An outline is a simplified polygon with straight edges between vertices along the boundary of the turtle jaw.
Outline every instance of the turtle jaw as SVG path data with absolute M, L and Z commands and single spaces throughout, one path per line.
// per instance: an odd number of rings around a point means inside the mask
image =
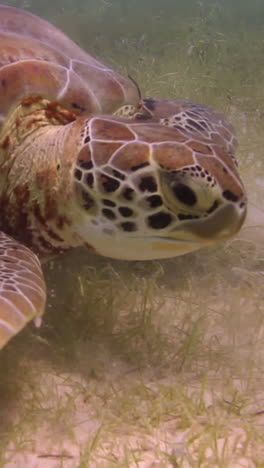
M 100 255 L 112 258 L 124 260 L 148 260 L 170 258 L 186 254 L 204 247 L 225 241 L 235 236 L 241 227 L 245 219 L 246 213 L 246 205 L 240 208 L 231 203 L 229 203 L 221 207 L 207 218 L 188 220 L 182 222 L 171 231 L 164 232 L 164 235 L 160 232 L 156 234 L 149 232 L 141 235 L 137 232 L 124 235 L 118 231 L 109 236 L 99 230 L 83 225 L 79 232 L 80 238 L 84 238 L 89 231 L 89 245 L 93 247 L 94 251 Z
M 143 261 L 150 260 L 171 258 L 183 255 L 189 253 L 202 247 L 202 245 L 197 244 L 183 240 L 179 241 L 173 240 L 169 238 L 155 237 L 133 237 L 125 239 L 121 238 L 106 242 L 106 239 L 97 239 L 97 243 L 95 250 L 97 254 L 110 258 L 129 261 Z
M 245 202 L 241 204 L 241 208 L 232 203 L 228 203 L 222 206 L 208 217 L 186 221 L 179 225 L 170 233 L 169 237 L 178 241 L 182 238 L 182 240 L 189 240 L 190 242 L 195 241 L 205 242 L 205 244 L 225 241 L 235 236 L 242 226 L 245 220 L 247 210 Z

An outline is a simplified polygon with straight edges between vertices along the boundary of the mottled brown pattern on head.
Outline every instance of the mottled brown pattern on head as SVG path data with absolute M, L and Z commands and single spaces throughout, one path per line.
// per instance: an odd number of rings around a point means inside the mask
M 211 136 L 212 141 L 216 144 L 224 148 L 227 148 L 227 143 L 225 139 L 220 134 L 213 132 L 212 132 L 210 136 Z
M 223 191 L 230 191 L 236 195 L 238 199 L 242 198 L 244 197 L 244 193 L 241 187 L 231 173 L 227 172 L 224 167 L 219 160 L 210 156 L 197 155 L 197 162 L 205 169 L 211 174 L 215 177 Z
M 160 126 L 162 125 L 154 123 L 153 124 L 149 123 L 147 124 L 133 124 L 132 127 L 133 131 L 137 134 L 139 140 L 151 143 L 156 143 L 164 141 L 171 141 L 184 142 L 189 138 L 179 130 L 171 127 Z
M 191 165 L 195 163 L 192 151 L 185 146 L 183 146 L 177 143 L 165 143 L 157 145 L 153 145 L 153 156 L 154 160 L 164 168 L 169 169 L 177 170 L 185 166 Z
M 210 146 L 195 140 L 192 140 L 187 143 L 187 146 L 196 152 L 206 154 L 213 154 L 213 152 Z
M 134 134 L 129 130 L 125 123 L 103 119 L 95 119 L 92 121 L 91 128 L 92 139 L 114 140 L 129 141 L 134 140 L 135 138 Z
M 155 117 L 162 118 L 169 116 L 171 116 L 180 112 L 187 110 L 183 105 L 183 102 L 174 100 L 166 99 L 158 99 L 148 98 L 143 100 L 144 106 L 147 109 L 152 112 Z
M 232 138 L 233 134 L 233 132 L 229 131 L 231 130 L 233 129 L 229 128 L 231 129 L 230 130 L 228 128 L 223 126 L 218 126 L 218 130 L 221 136 L 228 142 L 230 142 Z M 231 127 L 231 124 L 230 126 Z
M 91 142 L 92 152 L 94 163 L 100 166 L 107 163 L 115 151 L 119 149 L 122 145 L 123 143 L 101 142 L 93 141 L 95 142 Z
M 238 174 L 237 170 L 237 166 L 225 149 L 222 147 L 217 146 L 219 145 L 212 145 L 212 147 L 214 150 L 217 157 L 224 162 L 227 167 L 239 177 Z
M 148 145 L 144 143 L 140 143 L 134 142 L 136 143 L 130 143 L 126 145 L 117 152 L 112 161 L 113 166 L 118 169 L 126 171 L 131 170 L 135 167 L 140 165 L 146 162 L 149 162 L 150 149 Z

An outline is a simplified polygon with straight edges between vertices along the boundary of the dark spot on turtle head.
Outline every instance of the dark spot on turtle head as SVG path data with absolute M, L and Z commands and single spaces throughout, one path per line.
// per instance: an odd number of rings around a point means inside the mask
M 116 203 L 111 200 L 107 199 L 103 199 L 102 201 L 105 206 L 114 207 L 116 206 Z
M 122 194 L 125 199 L 129 201 L 133 200 L 134 190 L 132 188 L 128 187 L 127 187 L 123 190 Z
M 84 142 L 86 144 L 90 142 L 90 136 L 89 135 L 85 137 Z
M 6 79 L 2 79 L 1 82 L 3 88 L 6 88 L 7 86 L 7 80 Z
M 112 220 L 116 219 L 116 215 L 115 214 L 111 209 L 105 208 L 102 211 L 102 213 L 107 219 Z
M 200 117 L 198 113 L 194 111 L 186 111 L 186 115 L 190 117 L 195 119 L 195 120 Z
M 142 162 L 142 163 L 131 167 L 132 172 L 133 171 L 136 171 L 145 167 L 149 166 L 149 162 L 145 161 L 146 162 Z
M 74 177 L 79 181 L 81 180 L 82 176 L 82 171 L 78 169 L 76 169 L 74 173 Z
M 129 217 L 133 215 L 133 210 L 131 208 L 123 206 L 122 205 L 119 209 L 120 214 L 124 217 Z
M 199 121 L 199 123 L 204 129 L 209 130 L 209 126 L 207 122 L 203 120 L 201 121 Z
M 193 127 L 187 124 L 184 126 L 185 131 L 186 130 L 190 130 L 188 131 L 193 132 L 194 128 L 193 130 Z
M 230 201 L 236 202 L 238 199 L 237 195 L 235 195 L 232 191 L 228 190 L 224 190 L 222 194 L 224 198 L 225 198 Z
M 170 214 L 169 213 L 160 211 L 160 212 L 154 214 L 148 217 L 148 224 L 151 228 L 156 229 L 162 229 L 168 226 L 171 222 L 172 218 Z
M 91 188 L 93 188 L 94 182 L 94 177 L 92 173 L 87 173 L 86 177 L 85 178 L 86 184 Z
M 162 205 L 163 203 L 162 198 L 158 195 L 152 195 L 148 197 L 147 196 L 146 200 L 151 208 L 155 208 Z
M 190 120 L 188 117 L 187 122 L 191 127 L 191 128 L 195 128 L 196 130 L 203 131 L 203 127 L 198 123 L 195 120 L 191 119 Z
M 119 170 L 113 169 L 113 171 L 112 172 L 115 177 L 121 180 L 125 180 L 125 175 L 118 171 Z
M 84 208 L 88 210 L 94 206 L 94 200 L 92 198 L 86 191 L 82 190 L 81 192 L 83 201 L 84 201 Z
M 132 222 L 126 221 L 128 222 L 125 222 L 121 223 L 121 225 L 122 229 L 126 232 L 133 232 L 137 230 L 136 224 Z
M 85 161 L 81 160 L 80 159 L 79 164 L 82 169 L 88 170 L 92 168 L 93 168 L 93 164 L 92 161 Z
M 153 176 L 145 176 L 141 178 L 139 185 L 139 189 L 144 192 L 145 191 L 151 192 L 155 192 L 157 189 L 157 184 Z
M 172 185 L 172 189 L 176 198 L 182 203 L 188 206 L 192 206 L 196 203 L 197 199 L 195 194 L 193 190 L 189 187 L 186 185 L 182 183 L 175 183 Z
M 120 182 L 115 179 L 112 178 L 105 175 L 102 175 L 101 178 L 101 183 L 104 190 L 109 193 L 109 192 L 113 192 L 117 190 L 119 188 L 120 184 Z

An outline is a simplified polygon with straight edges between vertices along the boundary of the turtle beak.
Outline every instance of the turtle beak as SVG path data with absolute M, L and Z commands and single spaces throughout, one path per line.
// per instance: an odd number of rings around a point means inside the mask
M 209 244 L 220 241 L 223 241 L 232 237 L 239 231 L 246 217 L 246 203 L 242 203 L 240 208 L 232 203 L 228 203 L 221 207 L 207 218 L 188 220 L 182 223 L 173 230 L 168 236 L 172 239 L 199 242 L 202 244 Z

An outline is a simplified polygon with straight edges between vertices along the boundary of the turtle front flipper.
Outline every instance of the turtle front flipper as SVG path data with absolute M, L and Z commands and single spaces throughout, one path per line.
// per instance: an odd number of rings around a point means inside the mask
M 0 232 L 0 349 L 4 347 L 9 340 L 15 335 L 32 319 L 39 317 L 43 314 L 46 300 L 46 287 L 40 263 L 37 257 L 31 250 L 2 232 Z

